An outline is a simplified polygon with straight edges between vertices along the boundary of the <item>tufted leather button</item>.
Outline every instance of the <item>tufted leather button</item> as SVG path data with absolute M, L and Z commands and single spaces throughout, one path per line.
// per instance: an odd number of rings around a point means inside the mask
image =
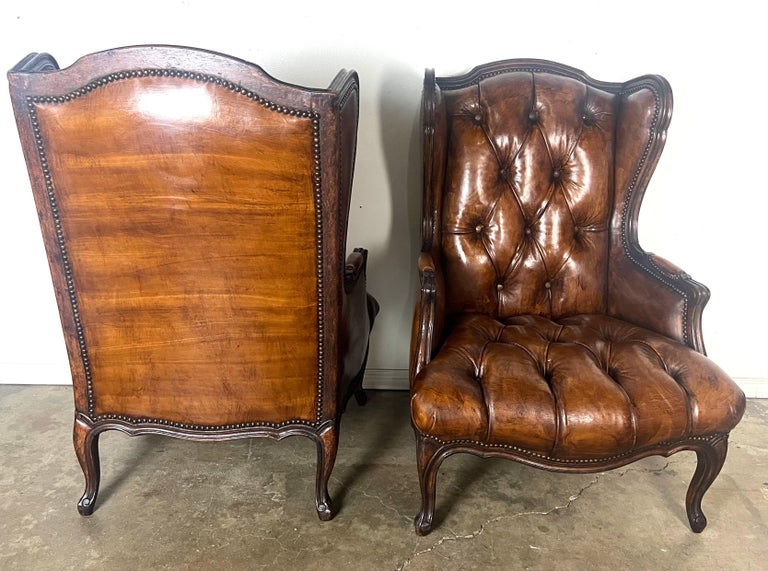
M 497 286 L 496 285 L 498 291 L 500 291 L 504 289 L 504 284 L 502 283 L 498 283 Z
M 528 118 L 531 123 L 536 123 L 538 119 L 538 115 L 536 111 L 532 109 L 528 114 Z
M 529 236 L 532 234 L 532 231 L 530 227 L 526 227 L 524 233 Z
M 482 115 L 478 113 L 479 114 L 475 114 L 473 118 L 476 123 L 481 123 L 482 121 Z
M 544 284 L 544 286 L 546 289 L 550 289 L 552 285 L 550 281 L 546 281 Z
M 482 224 L 477 224 L 475 228 L 475 232 L 477 233 L 481 233 L 484 229 L 484 225 Z
M 555 180 L 559 180 L 561 176 L 561 171 L 558 169 L 554 169 L 552 173 L 552 178 Z
M 581 118 L 585 125 L 589 126 L 589 127 L 593 126 L 597 124 L 597 118 L 594 110 L 588 107 L 586 107 L 582 112 Z

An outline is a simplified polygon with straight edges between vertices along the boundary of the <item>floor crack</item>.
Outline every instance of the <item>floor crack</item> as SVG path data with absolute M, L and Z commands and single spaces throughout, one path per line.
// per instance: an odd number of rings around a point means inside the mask
M 468 540 L 474 539 L 482 534 L 488 526 L 502 520 L 510 520 L 528 516 L 545 516 L 566 510 L 576 501 L 580 498 L 583 493 L 597 483 L 600 479 L 603 473 L 597 473 L 593 479 L 582 487 L 574 494 L 570 496 L 565 504 L 555 506 L 546 511 L 530 511 L 498 516 L 489 519 L 482 523 L 479 528 L 471 533 L 464 535 L 454 535 L 444 536 L 427 548 L 416 552 L 410 557 L 402 562 L 396 567 L 397 571 L 401 571 L 410 565 L 413 560 L 420 556 L 433 551 L 445 543 L 450 542 Z
M 397 514 L 399 516 L 403 518 L 407 522 L 412 522 L 412 517 L 409 516 L 402 513 L 394 507 L 388 504 L 379 496 L 374 494 L 370 494 L 363 490 L 361 492 L 363 496 L 377 500 L 381 505 Z

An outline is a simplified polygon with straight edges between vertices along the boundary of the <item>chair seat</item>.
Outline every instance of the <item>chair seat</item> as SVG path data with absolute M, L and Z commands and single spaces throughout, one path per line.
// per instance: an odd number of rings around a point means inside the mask
M 459 315 L 438 354 L 414 379 L 411 404 L 414 427 L 423 434 L 446 442 L 461 440 L 493 446 L 510 446 L 555 459 L 595 459 L 618 455 L 660 443 L 730 431 L 744 414 L 745 398 L 735 383 L 708 358 L 680 343 L 646 329 L 603 315 L 576 315 L 554 320 L 534 315 L 523 315 L 501 320 L 485 315 L 470 313 Z

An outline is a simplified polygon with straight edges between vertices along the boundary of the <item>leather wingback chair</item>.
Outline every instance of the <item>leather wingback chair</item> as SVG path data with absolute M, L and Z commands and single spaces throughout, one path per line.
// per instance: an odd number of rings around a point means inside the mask
M 621 84 L 595 81 L 577 69 L 541 60 L 508 60 L 483 65 L 462 76 L 437 78 L 427 70 L 423 95 L 424 179 L 422 246 L 419 261 L 420 290 L 415 311 L 411 353 L 411 416 L 416 435 L 422 506 L 415 523 L 418 535 L 432 530 L 438 467 L 447 456 L 459 452 L 507 458 L 546 470 L 581 473 L 609 470 L 651 455 L 669 455 L 682 450 L 696 451 L 698 464 L 685 500 L 691 528 L 699 533 L 706 525 L 700 501 L 725 462 L 728 433 L 740 421 L 745 405 L 745 395 L 727 375 L 705 356 L 700 319 L 709 291 L 672 264 L 639 248 L 636 225 L 642 197 L 662 150 L 672 110 L 672 93 L 663 77 L 648 75 Z
M 346 233 L 356 146 L 359 94 L 357 73 L 341 70 L 326 91 L 283 84 L 249 62 L 202 50 L 169 46 L 135 46 L 88 55 L 63 70 L 49 54 L 31 54 L 9 72 L 10 91 L 43 234 L 70 361 L 75 401 L 74 445 L 87 485 L 78 507 L 81 514 L 92 513 L 99 486 L 98 437 L 104 430 L 115 429 L 131 435 L 158 434 L 193 440 L 223 440 L 260 436 L 278 439 L 299 434 L 317 441 L 316 509 L 322 521 L 334 516 L 327 485 L 337 452 L 340 414 L 352 393 L 364 402 L 361 384 L 367 356 L 368 334 L 379 305 L 366 292 L 366 251 L 358 248 L 345 260 Z

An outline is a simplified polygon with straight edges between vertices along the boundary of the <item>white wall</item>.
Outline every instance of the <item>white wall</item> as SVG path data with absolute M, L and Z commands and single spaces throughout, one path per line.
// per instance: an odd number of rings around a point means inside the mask
M 693 3 L 652 0 L 628 3 L 592 0 L 532 3 L 519 1 L 459 3 L 300 1 L 278 3 L 178 0 L 109 3 L 81 0 L 66 2 L 5 0 L 0 9 L 0 68 L 7 70 L 30 51 L 48 51 L 65 67 L 85 53 L 128 44 L 165 43 L 196 46 L 228 53 L 258 63 L 279 79 L 325 88 L 340 67 L 355 68 L 361 76 L 361 116 L 349 246 L 363 245 L 370 250 L 369 288 L 383 305 L 371 348 L 369 384 L 396 385 L 405 381 L 415 276 L 413 269 L 419 241 L 420 177 L 418 118 L 423 68 L 435 67 L 439 76 L 458 73 L 484 62 L 513 57 L 545 58 L 579 67 L 597 79 L 620 81 L 649 72 L 665 75 L 675 91 L 675 110 L 666 148 L 649 191 L 639 223 L 643 247 L 675 262 L 713 290 L 704 318 L 704 334 L 710 356 L 752 392 L 768 389 L 768 177 L 765 172 L 768 160 L 768 12 L 767 3 L 744 0 Z M 0 383 L 69 383 L 65 353 L 29 185 L 8 98 L 0 106 L 0 153 L 3 157 L 3 185 L 0 189 L 0 247 L 2 266 L 0 286 Z

